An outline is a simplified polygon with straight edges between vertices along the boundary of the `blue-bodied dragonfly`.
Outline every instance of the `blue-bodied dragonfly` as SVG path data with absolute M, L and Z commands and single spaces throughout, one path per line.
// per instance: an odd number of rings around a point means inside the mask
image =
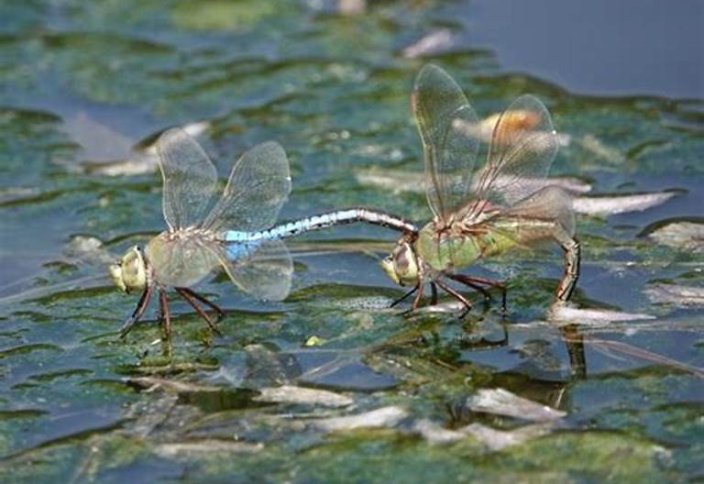
M 205 321 L 212 330 L 218 332 L 215 323 L 198 303 L 215 310 L 221 319 L 224 310 L 190 289 L 220 265 L 235 285 L 245 292 L 264 300 L 283 300 L 290 291 L 293 268 L 291 257 L 282 240 L 295 235 L 336 225 L 363 221 L 410 233 L 418 231 L 414 225 L 391 215 L 362 208 L 346 209 L 314 216 L 273 227 L 279 212 L 291 189 L 291 181 L 287 157 L 282 147 L 274 142 L 263 143 L 245 152 L 234 165 L 224 190 L 218 200 L 217 195 L 218 178 L 215 166 L 197 142 L 182 130 L 174 128 L 164 133 L 157 142 L 158 161 L 163 179 L 163 213 L 168 228 L 148 242 L 145 248 L 134 246 L 116 263 L 110 266 L 110 274 L 115 284 L 124 292 L 143 291 L 134 311 L 121 328 L 121 336 L 125 336 L 143 315 L 155 291 L 159 294 L 161 319 L 167 338 L 172 330 L 166 292 L 166 287 L 172 287 Z
M 516 247 L 525 247 L 543 240 L 555 240 L 565 253 L 565 271 L 556 291 L 557 301 L 567 301 L 579 277 L 580 245 L 574 237 L 575 223 L 570 197 L 560 188 L 549 186 L 537 189 L 535 181 L 546 177 L 560 143 L 548 111 L 541 101 L 530 95 L 520 96 L 494 123 L 485 164 L 476 163 L 483 127 L 459 86 L 445 71 L 435 65 L 427 65 L 418 74 L 412 96 L 411 103 L 422 141 L 425 169 L 426 196 L 435 217 L 417 233 L 404 234 L 390 256 L 382 262 L 383 269 L 396 283 L 414 288 L 403 298 L 416 292 L 413 309 L 419 305 L 425 283 L 429 282 L 435 302 L 438 286 L 459 300 L 468 311 L 471 306 L 470 301 L 446 282 L 447 278 L 487 294 L 486 287 L 498 287 L 502 291 L 505 310 L 506 287 L 497 281 L 456 273 L 484 257 L 500 254 Z

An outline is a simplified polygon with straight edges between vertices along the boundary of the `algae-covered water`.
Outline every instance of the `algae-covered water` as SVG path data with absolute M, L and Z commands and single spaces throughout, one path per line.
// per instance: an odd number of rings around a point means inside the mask
M 502 64 L 490 45 L 474 43 L 476 21 L 485 17 L 467 1 L 370 1 L 187 0 L 9 1 L 0 7 L 0 481 L 152 482 L 162 480 L 337 482 L 504 480 L 509 481 L 687 481 L 704 477 L 703 305 L 704 105 L 703 99 L 643 96 L 641 88 L 615 98 L 573 93 L 565 87 Z M 408 314 L 389 305 L 404 293 L 377 266 L 398 235 L 378 227 L 351 226 L 313 234 L 290 244 L 296 265 L 292 293 L 284 302 L 264 303 L 240 292 L 220 273 L 197 287 L 228 311 L 216 336 L 183 301 L 173 298 L 174 334 L 171 343 L 162 341 L 155 307 L 123 342 L 117 332 L 138 298 L 118 292 L 107 279 L 106 266 L 130 247 L 162 231 L 161 188 L 152 143 L 163 129 L 185 124 L 213 158 L 224 181 L 237 155 L 260 142 L 274 139 L 286 147 L 295 188 L 279 219 L 284 221 L 340 207 L 368 205 L 423 223 L 431 217 L 422 189 L 420 142 L 407 105 L 414 76 L 427 61 L 443 66 L 460 84 L 481 117 L 492 115 L 524 92 L 544 100 L 564 141 L 550 174 L 575 187 L 578 235 L 583 245 L 582 275 L 570 306 L 556 315 L 550 305 L 562 268 L 559 248 L 514 252 L 485 262 L 469 272 L 508 281 L 508 315 L 502 316 L 497 299 L 482 301 L 461 321 L 451 298 L 442 298 L 440 310 Z

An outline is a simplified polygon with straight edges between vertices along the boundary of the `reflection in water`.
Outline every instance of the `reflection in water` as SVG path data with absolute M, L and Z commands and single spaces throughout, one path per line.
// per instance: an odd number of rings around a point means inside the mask
M 413 480 L 420 465 L 429 478 L 470 471 L 477 480 L 506 480 L 521 474 L 579 479 L 690 480 L 700 475 L 698 424 L 701 386 L 701 360 L 699 306 L 683 306 L 703 280 L 694 251 L 701 248 L 701 220 L 671 220 L 642 240 L 633 235 L 658 218 L 697 215 L 701 197 L 701 102 L 648 98 L 589 99 L 520 73 L 496 76 L 496 56 L 476 50 L 475 26 L 509 34 L 503 38 L 536 38 L 473 19 L 464 2 L 368 2 L 364 14 L 341 19 L 336 1 L 173 1 L 55 2 L 48 8 L 37 8 L 38 2 L 14 2 L 4 18 L 0 56 L 6 89 L 0 89 L 0 149 L 4 167 L 0 220 L 1 255 L 0 414 L 0 480 L 13 481 L 72 475 L 80 481 L 150 480 L 246 480 L 273 471 L 273 480 L 334 481 L 378 471 L 370 480 Z M 156 323 L 140 329 L 145 338 L 123 344 L 114 343 L 117 295 L 91 277 L 104 269 L 90 239 L 62 255 L 62 248 L 76 233 L 101 238 L 112 252 L 143 236 L 158 218 L 158 176 L 124 176 L 157 169 L 147 140 L 134 148 L 145 157 L 130 155 L 133 141 L 176 124 L 204 119 L 216 152 L 228 156 L 269 138 L 291 144 L 298 187 L 284 216 L 290 220 L 319 208 L 367 203 L 422 220 L 428 217 L 417 163 L 421 148 L 409 126 L 407 95 L 418 61 L 405 59 L 403 49 L 420 39 L 432 40 L 410 52 L 454 69 L 478 106 L 491 110 L 521 92 L 538 92 L 556 113 L 571 142 L 561 152 L 562 178 L 549 180 L 579 194 L 576 210 L 606 215 L 664 200 L 663 187 L 687 187 L 690 191 L 645 214 L 626 213 L 610 219 L 580 218 L 588 262 L 580 296 L 599 300 L 588 307 L 615 305 L 659 318 L 647 321 L 608 323 L 604 311 L 583 310 L 561 326 L 533 321 L 546 298 L 536 302 L 534 284 L 518 281 L 511 308 L 518 321 L 502 321 L 494 312 L 473 311 L 463 323 L 437 310 L 405 319 L 385 306 L 397 292 L 382 280 L 374 261 L 344 253 L 296 262 L 297 288 L 285 303 L 264 306 L 241 299 L 220 277 L 203 286 L 230 310 L 222 337 L 209 343 L 189 309 L 177 308 L 179 333 L 162 356 Z M 449 432 L 442 411 L 447 402 L 465 403 L 478 389 L 499 389 L 570 413 L 556 426 L 544 427 L 466 410 L 467 433 Z M 404 407 L 407 417 L 383 431 L 325 434 L 309 425 L 313 419 L 347 416 L 379 417 L 373 410 Z M 267 393 L 284 382 L 326 386 L 351 404 L 343 408 L 324 406 L 320 397 L 301 403 Z M 354 244 L 384 246 L 389 237 L 363 229 L 351 229 L 325 242 L 335 250 Z M 134 375 L 213 387 L 214 395 L 151 385 L 138 392 L 123 379 Z M 585 426 L 497 454 L 463 441 L 471 434 L 494 450 L 585 421 Z M 553 30 L 518 22 L 559 47 L 569 45 Z M 497 274 L 510 275 L 513 261 L 499 261 Z M 301 346 L 312 334 L 323 340 L 314 349 Z M 92 268 L 75 260 L 85 255 L 96 262 Z M 464 442 L 437 449 L 426 443 Z M 385 466 L 368 465 L 381 455 Z M 589 190 L 609 197 L 583 197 Z
M 568 352 L 570 363 L 571 376 L 576 379 L 587 378 L 587 370 L 584 346 L 584 340 L 578 326 L 573 324 L 561 327 L 560 331 Z

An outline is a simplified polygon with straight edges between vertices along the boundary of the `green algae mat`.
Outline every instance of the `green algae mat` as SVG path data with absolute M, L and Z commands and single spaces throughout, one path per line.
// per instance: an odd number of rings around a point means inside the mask
M 704 203 L 704 102 L 648 97 L 587 98 L 535 77 L 502 72 L 493 51 L 470 45 L 472 25 L 464 2 L 366 2 L 336 2 L 253 0 L 109 0 L 101 2 L 9 0 L 0 5 L 0 480 L 4 482 L 246 481 L 331 482 L 584 481 L 652 482 L 697 480 L 704 476 L 703 401 Z M 562 143 L 550 176 L 574 193 L 578 236 L 582 243 L 582 274 L 570 305 L 557 312 L 550 304 L 563 267 L 559 247 L 511 252 L 471 267 L 468 273 L 508 281 L 508 312 L 502 315 L 498 294 L 489 302 L 474 294 L 475 308 L 460 321 L 454 299 L 442 296 L 439 306 L 407 314 L 408 305 L 389 306 L 404 293 L 378 267 L 399 235 L 379 227 L 353 225 L 310 234 L 288 244 L 295 260 L 292 292 L 283 302 L 263 302 L 237 291 L 224 274 L 215 274 L 196 288 L 228 311 L 216 336 L 183 301 L 172 298 L 173 339 L 164 342 L 154 307 L 124 341 L 117 333 L 139 297 L 120 293 L 107 278 L 107 266 L 134 244 L 143 244 L 164 228 L 154 141 L 164 129 L 183 125 L 209 152 L 223 181 L 236 157 L 256 144 L 275 139 L 287 150 L 294 189 L 279 218 L 282 222 L 342 207 L 371 206 L 424 224 L 431 216 L 424 193 L 421 144 L 408 107 L 414 76 L 429 61 L 443 67 L 457 80 L 481 118 L 492 116 L 521 94 L 532 93 L 548 106 Z

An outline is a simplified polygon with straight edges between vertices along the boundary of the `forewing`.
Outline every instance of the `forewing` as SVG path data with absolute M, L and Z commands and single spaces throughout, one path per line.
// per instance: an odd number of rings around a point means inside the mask
M 163 180 L 163 207 L 164 217 L 170 231 L 198 225 L 202 222 L 212 205 L 217 183 L 217 173 L 215 167 L 207 155 L 197 142 L 183 130 L 176 128 L 167 131 L 162 134 L 157 143 L 158 158 Z
M 426 192 L 429 204 L 436 217 L 445 221 L 458 209 L 467 203 L 473 170 L 476 161 L 479 144 L 479 138 L 468 133 L 467 127 L 479 126 L 477 116 L 458 85 L 444 70 L 432 64 L 424 67 L 418 74 L 411 99 L 412 108 L 422 140 L 426 177 Z
M 484 210 L 492 206 L 510 207 L 535 192 L 535 180 L 546 177 L 558 148 L 559 141 L 553 127 L 549 112 L 542 102 L 534 96 L 524 95 L 514 101 L 507 110 L 502 113 L 494 127 L 486 163 L 478 172 L 473 188 L 475 201 L 467 207 L 465 217 L 468 222 L 479 218 Z
M 260 299 L 274 301 L 283 300 L 290 292 L 293 267 L 291 257 L 283 242 L 277 240 L 265 241 L 261 240 L 252 242 L 219 247 L 219 254 L 220 262 L 234 284 L 244 291 Z
M 279 144 L 274 142 L 266 142 L 255 147 L 244 153 L 234 166 L 222 196 L 207 218 L 204 227 L 214 232 L 218 232 L 224 229 L 235 229 L 241 231 L 256 231 L 271 227 L 275 222 L 281 207 L 288 197 L 291 189 L 291 180 L 288 162 L 285 152 Z
M 192 236 L 187 236 L 181 232 L 175 234 L 166 232 L 151 240 L 145 250 L 147 258 L 153 270 L 154 276 L 160 284 L 177 287 L 188 287 L 194 285 L 202 280 L 217 267 L 219 260 L 215 249 L 217 242 L 204 240 L 200 237 Z

